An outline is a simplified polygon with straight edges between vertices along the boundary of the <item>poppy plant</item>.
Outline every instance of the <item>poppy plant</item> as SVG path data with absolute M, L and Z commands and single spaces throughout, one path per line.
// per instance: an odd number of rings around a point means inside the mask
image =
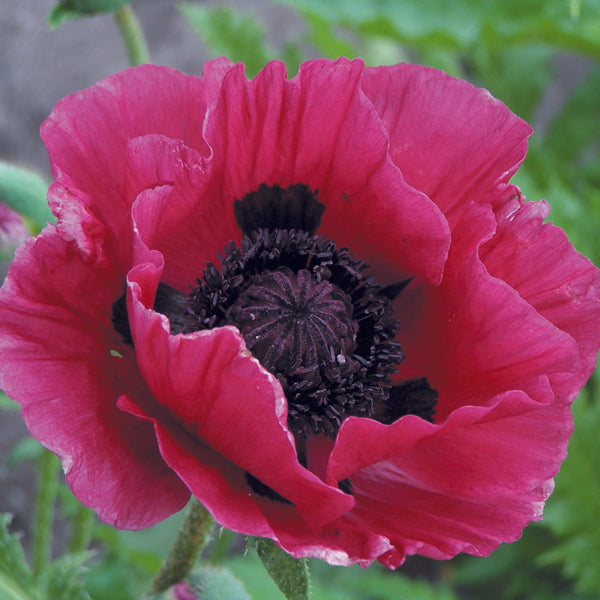
M 486 91 L 432 69 L 407 64 L 367 69 L 360 60 L 310 60 L 289 80 L 282 63 L 271 62 L 251 81 L 241 66 L 222 59 L 207 63 L 201 78 L 150 65 L 125 70 L 61 101 L 41 128 L 55 179 L 47 196 L 58 221 L 19 250 L 0 294 L 0 384 L 20 405 L 30 432 L 61 459 L 67 481 L 78 498 L 116 528 L 148 527 L 182 508 L 193 493 L 225 528 L 272 539 L 293 556 L 313 556 L 341 565 L 379 560 L 393 569 L 412 553 L 447 559 L 460 551 L 485 556 L 502 542 L 516 540 L 527 523 L 540 517 L 572 432 L 570 404 L 593 370 L 600 341 L 599 278 L 597 268 L 576 252 L 560 229 L 544 221 L 549 209 L 545 202 L 526 202 L 510 179 L 525 156 L 530 127 Z

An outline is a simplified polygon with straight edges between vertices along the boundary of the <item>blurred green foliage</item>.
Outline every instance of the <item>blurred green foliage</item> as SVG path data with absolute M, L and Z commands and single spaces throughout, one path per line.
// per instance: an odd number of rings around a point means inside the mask
M 0 200 L 15 211 L 19 212 L 29 226 L 32 233 L 36 234 L 49 222 L 56 222 L 48 206 L 46 196 L 48 185 L 38 174 L 30 170 L 0 161 Z
M 253 12 L 238 12 L 224 3 L 216 8 L 190 1 L 180 6 L 181 13 L 215 56 L 224 54 L 234 61 L 243 60 L 251 77 L 269 60 L 277 58 L 285 61 L 292 76 L 302 60 L 311 57 L 362 56 L 368 64 L 388 64 L 405 60 L 443 69 L 489 90 L 519 115 L 538 127 L 530 142 L 529 155 L 514 179 L 529 199 L 546 198 L 552 207 L 551 219 L 565 229 L 577 248 L 600 265 L 600 0 L 455 0 L 446 3 L 433 0 L 282 0 L 295 24 L 292 38 L 278 48 L 268 43 L 269 33 Z M 394 573 L 374 564 L 370 569 L 331 567 L 319 561 L 310 561 L 313 597 L 319 600 L 389 600 L 401 598 L 416 600 L 591 600 L 600 597 L 600 457 L 597 433 L 600 429 L 600 382 L 596 374 L 574 406 L 575 432 L 543 521 L 529 526 L 519 542 L 502 546 L 486 559 L 462 556 L 445 563 L 414 557 Z M 93 600 L 133 600 L 141 597 L 182 521 L 180 514 L 142 533 L 119 532 L 96 521 L 92 537 L 98 552 L 81 571 L 84 554 L 51 563 L 44 590 L 35 586 L 17 538 L 6 531 L 6 518 L 0 522 L 0 598 L 37 598 L 50 590 L 58 598 L 80 598 L 82 580 Z M 282 596 L 253 551 L 243 557 L 244 541 L 230 532 L 217 532 L 207 554 L 207 561 L 228 567 L 243 582 L 251 597 L 263 600 L 281 600 Z M 35 176 L 21 171 L 3 171 L 4 187 L 29 177 L 22 202 L 40 227 L 48 216 L 37 209 L 44 194 Z M 9 457 L 11 465 L 36 454 L 38 446 L 22 442 Z M 64 484 L 59 493 L 63 513 L 68 516 L 78 511 L 78 504 Z M 581 66 L 580 79 L 565 77 L 564 56 Z M 0 395 L 0 409 L 12 406 Z

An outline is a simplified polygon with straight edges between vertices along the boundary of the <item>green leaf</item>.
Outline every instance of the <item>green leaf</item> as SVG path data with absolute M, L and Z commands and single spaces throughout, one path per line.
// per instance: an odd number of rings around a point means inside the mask
M 0 390 L 0 410 L 10 410 L 15 411 L 19 410 L 19 405 L 7 396 L 4 392 Z
M 598 515 L 600 511 L 600 455 L 598 451 L 598 432 L 600 428 L 600 402 L 591 403 L 586 397 L 588 393 L 584 389 L 584 394 L 574 403 L 575 431 L 569 446 L 569 454 L 556 480 L 556 490 L 546 509 L 543 524 L 551 530 L 558 539 L 557 543 L 543 555 L 545 563 L 560 565 L 566 576 L 575 578 L 579 589 L 585 591 L 600 593 L 600 529 L 598 525 Z
M 357 52 L 353 44 L 336 33 L 332 22 L 314 11 L 304 11 L 304 16 L 309 32 L 307 36 L 307 41 L 315 47 L 321 56 L 334 59 L 340 56 L 345 56 L 349 58 L 353 58 L 357 56 Z
M 56 28 L 63 24 L 64 20 L 75 19 L 100 13 L 113 12 L 119 8 L 131 2 L 131 0 L 61 0 L 52 10 L 48 18 L 48 23 L 51 28 Z
M 257 554 L 270 576 L 288 600 L 307 600 L 311 597 L 309 588 L 310 584 L 308 565 L 306 559 L 294 559 L 270 540 L 255 537 L 254 543 Z
M 214 57 L 223 55 L 235 62 L 241 61 L 245 63 L 248 76 L 253 76 L 273 57 L 273 51 L 268 48 L 264 31 L 258 21 L 251 15 L 240 15 L 229 8 L 213 8 L 184 2 L 180 7 L 181 12 L 198 36 L 206 43 Z
M 12 468 L 18 464 L 24 461 L 37 459 L 43 455 L 44 449 L 42 445 L 36 440 L 30 436 L 26 436 L 17 441 L 10 449 L 5 458 L 5 463 L 8 468 Z
M 56 222 L 47 204 L 46 195 L 48 186 L 40 176 L 30 170 L 0 162 L 0 200 L 24 217 L 30 223 L 33 233 L 37 233 L 49 222 Z
M 89 596 L 83 586 L 83 575 L 85 564 L 93 555 L 89 552 L 82 552 L 77 554 L 68 554 L 51 563 L 41 577 L 44 596 L 49 600 L 89 600 Z
M 0 598 L 8 600 L 36 600 L 40 597 L 36 592 L 32 573 L 25 559 L 24 552 L 18 537 L 9 533 L 8 528 L 11 518 L 8 514 L 0 514 Z

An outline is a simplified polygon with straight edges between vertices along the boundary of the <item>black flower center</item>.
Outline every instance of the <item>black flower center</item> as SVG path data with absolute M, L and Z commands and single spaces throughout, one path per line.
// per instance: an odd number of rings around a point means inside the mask
M 350 416 L 371 417 L 387 424 L 408 413 L 432 420 L 437 394 L 424 379 L 392 387 L 391 377 L 405 357 L 399 343 L 395 341 L 399 326 L 393 314 L 392 301 L 410 283 L 410 279 L 385 287 L 377 283 L 367 263 L 354 257 L 347 248 L 338 248 L 333 240 L 316 235 L 324 209 L 316 195 L 303 183 L 284 188 L 263 185 L 234 204 L 236 220 L 244 235 L 238 247 L 232 241 L 224 248 L 220 269 L 209 263 L 188 297 L 160 284 L 154 308 L 169 317 L 173 333 L 184 333 L 226 325 L 234 325 L 240 330 L 248 348 L 264 367 L 276 376 L 282 385 L 288 404 L 288 425 L 294 434 L 308 439 L 315 432 L 335 437 L 343 420 Z M 113 308 L 114 326 L 126 340 L 129 326 L 122 318 L 123 301 L 118 301 Z

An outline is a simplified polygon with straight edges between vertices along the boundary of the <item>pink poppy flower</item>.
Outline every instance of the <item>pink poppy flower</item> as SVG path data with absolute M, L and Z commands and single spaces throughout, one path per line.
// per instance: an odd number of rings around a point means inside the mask
M 366 69 L 361 61 L 310 61 L 289 81 L 282 63 L 272 62 L 250 82 L 242 68 L 223 59 L 208 63 L 201 78 L 150 65 L 123 71 L 61 101 L 41 129 L 56 181 L 49 190 L 49 202 L 59 221 L 20 249 L 0 294 L 0 384 L 20 405 L 31 433 L 60 457 L 72 491 L 106 521 L 120 528 L 144 528 L 181 509 L 193 493 L 225 528 L 272 539 L 294 556 L 316 556 L 335 564 L 382 562 L 395 568 L 411 553 L 446 559 L 461 551 L 485 556 L 503 541 L 517 540 L 528 521 L 540 518 L 572 430 L 570 404 L 593 370 L 600 341 L 600 283 L 597 269 L 574 250 L 561 230 L 545 221 L 547 204 L 526 202 L 509 180 L 525 156 L 530 127 L 486 92 L 434 70 L 408 65 Z

